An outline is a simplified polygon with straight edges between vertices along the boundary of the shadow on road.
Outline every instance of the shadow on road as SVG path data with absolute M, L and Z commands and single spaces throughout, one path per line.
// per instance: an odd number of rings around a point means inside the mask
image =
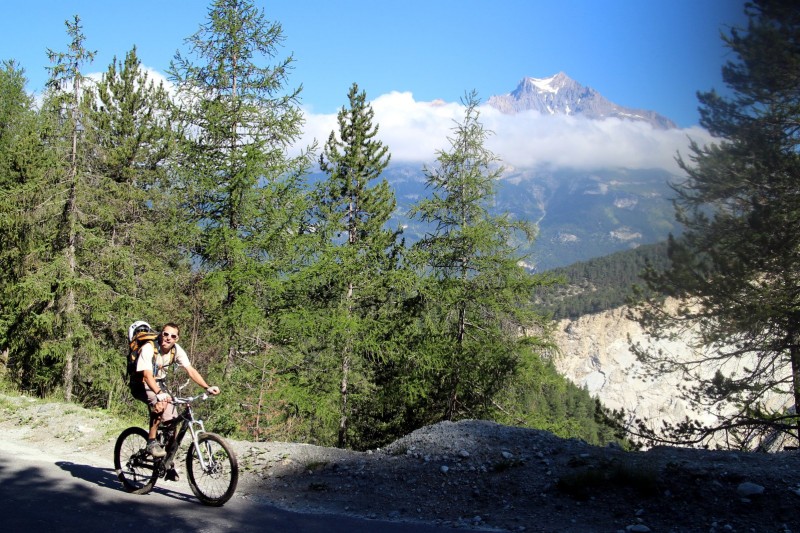
M 71 477 L 59 476 L 56 468 L 52 465 L 18 467 L 12 459 L 0 457 L 0 512 L 3 531 L 38 531 L 79 532 L 94 531 L 100 523 L 105 530 L 117 533 L 126 531 L 160 529 L 164 527 L 164 519 L 160 512 L 153 512 L 153 498 L 129 495 L 123 491 L 112 470 L 65 462 L 56 463 L 58 467 L 70 473 Z M 197 526 L 185 518 L 173 515 L 168 519 L 172 530 L 192 530 Z M 183 500 L 187 496 L 170 491 L 163 491 L 168 495 Z M 110 497 L 109 488 L 121 494 L 117 497 Z
M 109 488 L 125 492 L 122 484 L 117 477 L 113 469 L 109 468 L 103 468 L 64 461 L 60 461 L 55 463 L 59 467 L 68 472 L 74 477 L 96 484 L 100 487 Z M 159 493 L 172 498 L 183 501 L 191 501 L 198 503 L 196 499 L 192 496 L 171 490 L 167 487 L 163 487 L 156 485 L 152 492 Z
M 420 533 L 427 532 L 436 533 L 451 530 L 422 524 L 384 522 L 339 515 L 293 513 L 257 502 L 245 495 L 235 497 L 223 507 L 208 507 L 201 504 L 190 495 L 157 486 L 149 495 L 133 495 L 125 492 L 112 469 L 85 465 L 66 461 L 49 462 L 33 462 L 0 453 L 0 529 L 12 532 L 20 531 L 71 533 L 103 532 L 126 533 L 167 530 L 173 532 L 218 531 L 293 531 L 304 533 Z

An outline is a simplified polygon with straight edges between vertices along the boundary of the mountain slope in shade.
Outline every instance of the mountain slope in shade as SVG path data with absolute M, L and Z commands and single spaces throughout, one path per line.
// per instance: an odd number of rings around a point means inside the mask
M 677 235 L 681 230 L 674 218 L 674 209 L 670 200 L 674 193 L 668 184 L 674 177 L 664 170 L 600 169 L 590 171 L 559 169 L 513 169 L 498 180 L 496 194 L 490 208 L 494 214 L 507 213 L 512 219 L 528 221 L 537 225 L 538 235 L 532 243 L 515 243 L 520 254 L 530 254 L 525 266 L 536 271 L 541 271 L 665 240 L 670 233 Z M 415 165 L 392 162 L 383 175 L 395 192 L 397 205 L 390 227 L 403 226 L 407 245 L 416 242 L 434 229 L 419 221 L 408 218 L 407 213 L 415 203 L 429 194 L 422 171 Z
M 609 101 L 593 89 L 580 84 L 562 72 L 549 78 L 540 79 L 527 77 L 523 78 L 515 90 L 508 94 L 490 97 L 486 103 L 504 113 L 514 114 L 524 111 L 533 110 L 545 115 L 575 115 L 597 120 L 612 118 L 646 122 L 658 129 L 669 129 L 678 127 L 671 120 L 653 111 L 624 107 Z

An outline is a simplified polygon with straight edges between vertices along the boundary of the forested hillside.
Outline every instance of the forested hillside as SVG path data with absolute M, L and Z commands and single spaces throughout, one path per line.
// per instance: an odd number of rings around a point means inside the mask
M 569 318 L 573 319 L 585 314 L 595 313 L 625 305 L 634 294 L 634 286 L 644 291 L 646 286 L 641 275 L 648 266 L 657 271 L 664 271 L 669 263 L 667 252 L 667 242 L 650 245 L 644 245 L 632 250 L 619 252 L 546 272 L 561 281 L 557 284 L 536 288 L 534 302 L 544 310 L 553 314 L 554 319 Z
M 552 351 L 548 318 L 530 305 L 531 295 L 545 280 L 522 269 L 514 245 L 532 236 L 530 224 L 491 211 L 498 169 L 496 158 L 488 149 L 475 93 L 464 95 L 464 120 L 453 127 L 448 146 L 424 172 L 430 196 L 413 205 L 411 216 L 437 229 L 409 246 L 400 229 L 388 224 L 397 202 L 382 173 L 392 155 L 375 136 L 378 126 L 364 92 L 353 83 L 326 143 L 297 152 L 288 150 L 301 136 L 300 81 L 290 86 L 291 56 L 281 59 L 282 28 L 245 0 L 214 0 L 206 21 L 173 58 L 170 76 L 174 94 L 149 80 L 133 47 L 109 65 L 99 81 L 85 75 L 95 55 L 77 17 L 67 23 L 67 47 L 49 51 L 51 80 L 37 102 L 26 92 L 25 67 L 7 60 L 0 69 L 0 365 L 4 385 L 43 397 L 57 396 L 89 406 L 127 412 L 143 408 L 130 397 L 125 379 L 128 325 L 142 319 L 157 327 L 172 321 L 180 326 L 179 341 L 208 382 L 223 390 L 207 420 L 214 429 L 248 440 L 277 439 L 361 449 L 381 445 L 422 426 L 445 420 L 478 418 L 542 428 L 595 443 L 618 439 L 604 421 L 600 405 L 556 373 L 546 356 Z M 324 180 L 307 179 L 315 164 L 326 174 Z M 172 388 L 185 378 L 177 368 L 170 372 Z M 47 45 L 63 42 L 64 36 L 52 35 Z

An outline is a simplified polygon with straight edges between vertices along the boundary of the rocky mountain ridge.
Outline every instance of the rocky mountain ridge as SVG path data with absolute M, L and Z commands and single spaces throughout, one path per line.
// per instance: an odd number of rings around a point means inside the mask
M 531 270 L 541 271 L 665 240 L 669 233 L 680 234 L 680 229 L 674 219 L 674 209 L 670 201 L 671 190 L 668 183 L 675 178 L 664 170 L 641 170 L 609 169 L 593 171 L 577 171 L 562 169 L 512 169 L 497 184 L 497 194 L 491 207 L 494 212 L 508 212 L 514 219 L 531 221 L 539 227 L 535 241 L 521 246 L 519 254 L 530 254 Z M 392 164 L 383 174 L 396 194 L 397 207 L 390 225 L 403 227 L 407 245 L 415 242 L 431 229 L 417 220 L 411 220 L 406 215 L 411 206 L 430 192 L 425 188 L 423 175 L 418 168 L 404 164 Z
M 533 110 L 545 115 L 575 115 L 597 120 L 612 118 L 647 122 L 657 129 L 670 129 L 678 127 L 674 122 L 654 111 L 636 109 L 622 106 L 609 101 L 593 88 L 584 86 L 567 76 L 563 71 L 549 78 L 538 78 L 526 77 L 521 80 L 513 92 L 507 94 L 492 96 L 487 100 L 487 104 L 507 114 L 514 114 L 525 111 Z

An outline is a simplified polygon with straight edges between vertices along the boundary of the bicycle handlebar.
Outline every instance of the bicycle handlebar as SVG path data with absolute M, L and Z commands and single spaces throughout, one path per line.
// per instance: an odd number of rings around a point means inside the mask
M 189 404 L 199 399 L 204 401 L 211 397 L 207 393 L 203 392 L 202 394 L 192 397 L 172 397 L 172 403 L 177 405 L 184 404 Z

